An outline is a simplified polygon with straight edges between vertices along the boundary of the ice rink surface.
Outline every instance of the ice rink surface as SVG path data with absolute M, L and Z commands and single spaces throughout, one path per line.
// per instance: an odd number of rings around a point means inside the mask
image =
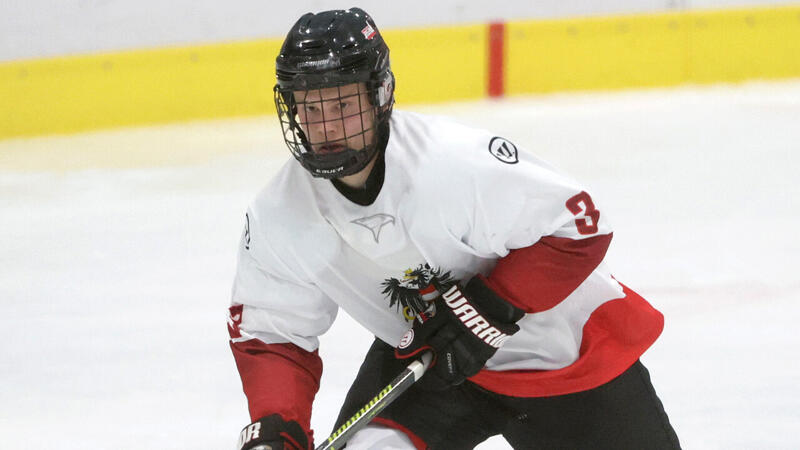
M 0 142 L 0 447 L 7 449 L 174 449 L 213 450 L 234 448 L 238 432 L 250 420 L 227 341 L 226 316 L 238 242 L 248 202 L 289 155 L 271 116 Z M 800 449 L 800 176 L 800 81 L 597 94 L 576 94 L 407 108 L 451 117 L 492 130 L 564 169 L 589 186 L 598 207 L 613 223 L 615 235 L 608 257 L 616 277 L 643 295 L 666 315 L 666 331 L 643 358 L 685 449 Z M 338 407 L 372 338 L 341 312 L 336 324 L 321 340 L 325 369 L 312 420 L 318 442 L 330 432 Z M 490 439 L 480 449 L 508 449 L 502 439 Z

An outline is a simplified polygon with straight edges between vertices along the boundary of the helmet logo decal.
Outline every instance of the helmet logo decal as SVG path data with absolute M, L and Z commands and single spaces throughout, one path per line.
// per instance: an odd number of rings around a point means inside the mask
M 372 40 L 375 37 L 376 33 L 375 29 L 368 23 L 367 23 L 365 27 L 361 30 L 362 35 L 368 40 Z
M 378 102 L 380 106 L 384 106 L 388 103 L 392 96 L 393 90 L 392 76 L 388 73 L 378 89 Z
M 375 243 L 379 243 L 379 236 L 382 229 L 386 224 L 395 224 L 395 217 L 388 214 L 381 213 L 357 219 L 350 222 L 364 227 L 371 231 L 374 239 Z
M 489 152 L 500 161 L 507 164 L 516 164 L 518 161 L 518 152 L 516 146 L 505 138 L 499 137 L 493 137 L 489 144 Z
M 340 64 L 340 59 L 337 57 L 330 56 L 326 58 L 321 60 L 303 61 L 298 63 L 298 67 L 304 69 L 322 70 L 334 67 L 338 67 Z

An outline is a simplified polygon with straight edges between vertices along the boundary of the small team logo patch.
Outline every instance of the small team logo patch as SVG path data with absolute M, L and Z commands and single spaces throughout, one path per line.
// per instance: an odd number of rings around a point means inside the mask
M 499 137 L 493 137 L 489 144 L 489 150 L 492 155 L 503 163 L 510 164 L 516 164 L 518 161 L 518 152 L 516 146 L 505 138 Z
M 408 347 L 413 341 L 414 337 L 414 333 L 413 329 L 409 329 L 403 336 L 401 339 L 398 347 L 401 349 L 404 349 Z
M 374 28 L 369 24 L 367 24 L 361 31 L 362 34 L 365 38 L 369 40 L 373 39 L 376 34 L 376 32 Z

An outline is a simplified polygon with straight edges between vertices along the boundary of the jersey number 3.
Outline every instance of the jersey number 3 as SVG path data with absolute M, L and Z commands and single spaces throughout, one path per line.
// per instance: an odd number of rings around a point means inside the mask
M 595 207 L 588 193 L 583 191 L 566 201 L 566 206 L 571 213 L 576 216 L 575 222 L 578 232 L 583 235 L 593 234 L 597 232 L 600 213 Z

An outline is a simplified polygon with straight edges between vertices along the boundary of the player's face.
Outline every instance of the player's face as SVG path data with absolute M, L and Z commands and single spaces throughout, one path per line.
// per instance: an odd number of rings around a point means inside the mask
M 360 150 L 371 144 L 374 138 L 374 114 L 363 83 L 355 83 L 344 86 L 293 92 L 298 106 L 298 115 L 299 123 L 311 145 L 312 151 L 318 154 L 336 153 L 347 149 Z

